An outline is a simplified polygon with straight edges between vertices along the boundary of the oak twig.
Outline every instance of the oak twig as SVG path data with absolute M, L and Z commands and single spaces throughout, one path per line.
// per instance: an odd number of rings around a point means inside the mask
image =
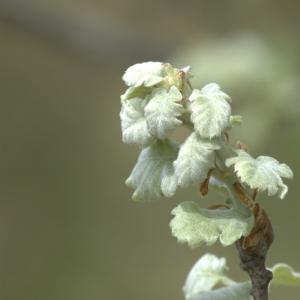
M 248 273 L 252 284 L 251 294 L 255 300 L 268 300 L 268 286 L 273 277 L 272 271 L 267 270 L 265 265 L 267 253 L 274 239 L 271 223 L 265 211 L 257 204 L 253 210 L 255 221 L 254 227 L 248 236 L 239 240 L 236 244 L 239 254 L 241 263 L 240 264 L 241 268 Z

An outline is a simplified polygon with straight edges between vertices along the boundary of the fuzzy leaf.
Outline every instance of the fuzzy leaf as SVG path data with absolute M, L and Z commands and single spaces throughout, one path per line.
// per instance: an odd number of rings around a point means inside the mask
M 292 286 L 296 286 L 300 287 L 300 274 L 299 272 L 295 272 L 289 265 L 283 263 L 279 263 L 274 266 L 271 270 L 273 272 L 273 276 L 272 285 L 279 285 Z
M 176 183 L 174 173 L 174 169 L 172 164 L 176 157 L 178 152 L 178 146 L 170 141 L 166 140 L 164 141 L 158 141 L 152 145 L 142 150 L 140 154 L 137 162 L 130 176 L 126 181 L 127 185 L 135 189 L 132 198 L 137 201 L 148 201 L 155 200 L 163 196 L 169 197 L 175 194 L 176 188 Z
M 126 90 L 124 94 L 121 95 L 121 101 L 123 105 L 124 101 L 129 100 L 135 98 L 140 98 L 144 99 L 147 95 L 151 94 L 152 88 L 141 86 L 137 87 L 130 87 Z
M 195 132 L 190 135 L 182 146 L 181 146 L 177 160 L 174 163 L 175 173 L 177 180 L 179 186 L 185 187 L 191 184 L 204 181 L 206 179 L 208 171 L 214 166 L 214 159 L 215 155 L 214 151 L 220 148 L 214 141 L 203 139 Z
M 249 282 L 237 283 L 225 275 L 225 271 L 228 269 L 225 258 L 219 258 L 211 254 L 206 254 L 200 258 L 189 273 L 183 288 L 186 300 L 250 300 L 250 288 L 251 286 Z M 214 289 L 217 285 L 222 287 Z
M 128 101 L 123 102 L 122 107 L 120 114 L 121 121 L 122 135 L 123 142 L 128 144 L 135 143 L 140 144 L 144 146 L 150 144 L 154 139 L 150 133 L 148 129 L 147 121 L 144 116 L 144 108 L 147 102 L 144 100 L 139 98 L 135 98 Z
M 259 191 L 263 191 L 267 190 L 269 196 L 273 195 L 278 194 L 281 199 L 283 199 L 288 191 L 288 187 L 283 182 L 281 177 L 288 178 L 293 178 L 293 173 L 289 166 L 285 164 L 280 164 L 276 159 L 266 156 L 260 156 L 256 158 L 251 157 L 248 153 L 243 150 L 236 150 L 238 156 L 230 158 L 226 160 L 226 165 L 229 167 L 234 165 L 234 169 L 238 176 L 240 177 L 241 181 L 249 185 L 253 189 L 258 189 Z
M 231 108 L 229 103 L 230 99 L 228 95 L 221 91 L 219 85 L 212 83 L 202 88 L 201 90 L 194 89 L 189 99 L 192 102 L 190 106 L 191 112 L 191 121 L 193 122 L 195 129 L 202 137 L 211 138 L 218 136 L 220 136 L 222 132 L 230 126 L 230 122 Z
M 214 255 L 210 254 L 206 254 L 198 260 L 189 273 L 184 287 L 183 289 L 185 294 L 186 298 L 191 298 L 200 291 L 206 291 L 211 290 L 215 286 L 223 283 L 223 280 L 226 279 L 224 272 L 227 268 L 225 258 L 219 258 Z
M 146 62 L 144 63 L 139 63 L 132 66 L 128 68 L 122 78 L 127 85 L 130 86 L 137 87 L 141 86 L 150 87 L 155 85 L 159 83 L 164 79 L 162 74 L 163 70 L 163 64 L 160 62 Z
M 232 244 L 243 236 L 247 236 L 250 232 L 253 226 L 253 217 L 246 218 L 242 217 L 238 211 L 233 209 L 217 209 L 213 210 L 201 208 L 197 203 L 191 202 L 183 202 L 172 211 L 174 217 L 170 224 L 173 235 L 177 238 L 179 242 L 186 242 L 191 247 L 196 247 L 203 244 L 212 245 L 219 239 L 223 246 L 227 246 Z
M 185 298 L 188 300 L 250 300 L 254 299 L 250 296 L 250 292 L 251 286 L 250 282 L 243 282 L 241 283 L 237 283 L 221 288 L 216 289 L 209 291 L 200 292 L 199 294 L 194 297 L 190 298 Z
M 168 92 L 166 89 L 156 89 L 153 91 L 151 99 L 145 108 L 145 114 L 150 132 L 159 139 L 163 139 L 167 137 L 176 127 L 181 125 L 183 123 L 176 118 L 183 113 L 184 109 L 182 105 L 178 103 L 182 98 L 180 91 L 173 85 Z

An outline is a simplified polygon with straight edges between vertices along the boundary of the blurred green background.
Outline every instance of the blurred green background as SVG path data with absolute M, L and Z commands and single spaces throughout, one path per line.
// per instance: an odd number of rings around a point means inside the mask
M 147 1 L 143 0 L 0 0 L 0 196 L 0 300 L 117 300 L 183 299 L 181 289 L 187 273 L 195 261 L 206 251 L 227 257 L 231 274 L 236 279 L 247 278 L 239 269 L 235 247 L 223 248 L 217 246 L 192 250 L 176 242 L 169 231 L 170 211 L 179 201 L 192 200 L 203 201 L 204 206 L 220 201 L 213 194 L 207 199 L 201 199 L 196 187 L 179 191 L 174 199 L 162 199 L 156 203 L 144 204 L 135 203 L 130 199 L 132 191 L 124 186 L 124 181 L 132 169 L 139 151 L 136 146 L 122 145 L 119 120 L 120 101 L 118 96 L 126 89 L 120 79 L 126 67 L 137 62 L 153 60 L 173 62 L 178 67 L 192 65 L 195 76 L 193 83 L 196 88 L 212 81 L 217 81 L 234 100 L 234 112 L 243 115 L 244 125 L 234 130 L 233 141 L 236 137 L 249 144 L 252 155 L 267 154 L 287 163 L 294 169 L 295 179 L 289 183 L 290 190 L 287 199 L 282 201 L 261 195 L 260 200 L 272 219 L 276 235 L 276 240 L 269 254 L 268 265 L 284 261 L 300 270 L 299 251 L 300 205 L 297 195 L 300 191 L 297 176 L 300 172 L 299 141 L 300 111 L 299 94 L 300 78 L 299 1 L 259 0 L 232 1 L 200 0 Z M 271 299 L 299 299 L 300 289 L 274 288 L 271 292 Z

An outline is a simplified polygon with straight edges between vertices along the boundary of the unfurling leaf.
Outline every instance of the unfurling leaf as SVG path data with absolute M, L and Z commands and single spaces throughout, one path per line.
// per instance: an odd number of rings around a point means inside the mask
M 144 108 L 147 103 L 145 99 L 135 98 L 128 101 L 124 101 L 122 105 L 121 113 L 120 113 L 122 133 L 123 142 L 131 144 L 132 143 L 136 143 L 145 146 L 151 143 L 154 139 L 150 133 L 148 129 L 147 121 L 144 116 Z
M 219 258 L 211 254 L 205 254 L 198 260 L 189 273 L 184 286 L 183 290 L 186 300 L 250 300 L 252 299 L 250 295 L 251 285 L 250 281 L 238 283 L 229 278 L 224 272 L 228 269 L 225 258 Z M 279 285 L 300 287 L 300 273 L 295 272 L 290 266 L 282 263 L 280 263 L 269 269 L 269 270 L 273 272 L 273 278 L 269 286 Z
M 224 272 L 228 269 L 225 258 L 219 258 L 211 254 L 206 254 L 198 260 L 189 273 L 183 288 L 186 300 L 251 300 L 250 291 L 251 285 L 249 282 L 237 283 L 228 277 Z M 223 286 L 219 288 L 213 289 L 217 286 Z
M 191 184 L 204 181 L 206 178 L 209 170 L 214 167 L 215 150 L 220 149 L 216 142 L 206 139 L 201 138 L 198 134 L 194 132 L 190 135 L 182 146 L 181 146 L 177 160 L 174 163 L 175 169 L 175 173 L 177 180 L 179 186 L 185 187 Z
M 222 288 L 220 288 L 209 291 L 199 293 L 199 295 L 192 298 L 187 298 L 187 300 L 250 300 L 254 299 L 250 296 L 250 292 L 251 286 L 250 282 L 244 282 L 240 283 L 235 283 Z
M 179 103 L 182 99 L 182 96 L 179 90 L 173 85 L 168 92 L 166 89 L 161 88 L 153 90 L 152 95 L 148 103 L 145 108 L 145 114 L 150 132 L 151 134 L 160 139 L 166 138 L 174 129 L 183 123 L 177 118 L 182 114 L 184 110 L 183 106 Z
M 174 174 L 173 162 L 176 158 L 178 151 L 178 145 L 168 140 L 164 141 L 157 141 L 152 145 L 142 150 L 135 166 L 130 176 L 126 181 L 127 185 L 135 189 L 135 191 L 132 196 L 133 200 L 142 201 L 148 201 L 155 200 L 163 196 L 170 197 L 176 192 L 176 182 Z
M 184 287 L 183 289 L 187 298 L 191 298 L 200 291 L 204 291 L 211 290 L 215 286 L 223 283 L 223 279 L 227 279 L 224 273 L 227 268 L 225 258 L 219 258 L 214 255 L 210 254 L 206 254 L 198 260 L 189 273 Z
M 284 184 L 281 177 L 286 178 L 293 178 L 293 173 L 289 166 L 285 164 L 280 164 L 276 159 L 266 156 L 260 156 L 256 158 L 251 157 L 248 153 L 243 150 L 236 150 L 238 156 L 230 158 L 226 160 L 226 165 L 229 167 L 234 165 L 234 169 L 237 174 L 240 178 L 242 182 L 248 184 L 252 189 L 256 189 L 259 191 L 263 191 L 267 190 L 269 196 L 273 195 L 278 194 L 281 199 L 283 199 L 288 191 L 288 187 Z
M 274 266 L 270 269 L 273 273 L 273 276 L 272 285 L 297 286 L 300 287 L 300 274 L 299 272 L 295 272 L 289 265 L 283 263 L 279 263 Z
M 151 94 L 152 88 L 150 87 L 138 86 L 140 87 L 130 87 L 126 90 L 124 94 L 121 95 L 121 100 L 122 104 L 127 100 L 129 100 L 135 98 L 140 98 L 144 99 L 147 95 Z
M 189 99 L 192 102 L 190 106 L 191 112 L 191 121 L 193 122 L 195 129 L 202 137 L 211 138 L 215 137 L 220 136 L 222 132 L 226 129 L 230 127 L 231 108 L 229 103 L 230 99 L 228 95 L 221 91 L 219 85 L 212 83 L 202 88 L 201 90 L 194 89 Z
M 150 87 L 155 85 L 163 81 L 163 64 L 160 62 L 146 62 L 144 63 L 139 63 L 132 66 L 127 69 L 123 77 L 122 77 L 124 81 L 128 86 L 137 87 L 141 86 Z
M 170 224 L 173 235 L 177 238 L 179 242 L 186 242 L 191 247 L 196 247 L 203 244 L 212 245 L 219 239 L 223 246 L 227 246 L 232 244 L 243 236 L 247 236 L 250 232 L 253 226 L 253 216 L 246 218 L 241 215 L 236 209 L 217 209 L 213 210 L 201 208 L 197 203 L 191 202 L 183 202 L 172 211 L 174 217 Z

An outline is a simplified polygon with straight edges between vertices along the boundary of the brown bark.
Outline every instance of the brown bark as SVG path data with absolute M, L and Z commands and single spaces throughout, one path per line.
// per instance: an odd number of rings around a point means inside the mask
M 265 261 L 266 262 L 267 253 L 274 238 L 271 223 L 265 211 L 257 204 L 256 204 L 253 210 L 255 221 L 254 227 L 248 236 L 239 240 L 236 244 L 240 258 L 240 265 L 243 270 L 247 272 L 251 280 L 252 285 L 251 294 L 255 300 L 268 300 L 268 286 L 273 277 L 272 272 L 266 269 Z

